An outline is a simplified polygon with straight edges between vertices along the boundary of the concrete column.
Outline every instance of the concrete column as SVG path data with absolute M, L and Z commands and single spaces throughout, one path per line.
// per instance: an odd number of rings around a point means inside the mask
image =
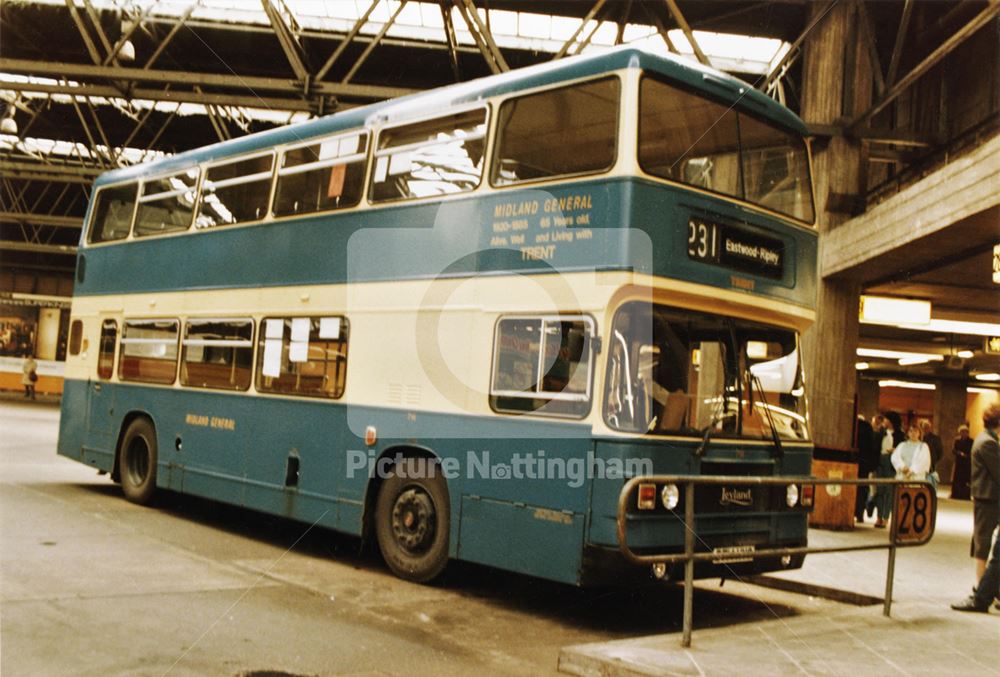
M 870 421 L 871 417 L 880 411 L 879 404 L 880 389 L 876 380 L 859 378 L 857 382 L 858 404 L 858 412 L 862 414 Z
M 816 324 L 803 335 L 803 353 L 814 440 L 820 446 L 848 448 L 852 445 L 853 416 L 856 387 L 855 361 L 858 338 L 858 310 L 859 282 L 849 279 L 822 279 L 819 284 Z M 832 125 L 865 111 L 871 100 L 871 77 L 863 42 L 857 32 L 854 3 L 839 3 L 823 18 L 806 43 L 803 64 L 804 71 L 802 116 L 807 123 Z M 862 147 L 841 135 L 813 145 L 813 168 L 821 254 L 825 235 L 849 219 L 851 207 L 864 192 Z M 823 11 L 824 5 L 811 4 L 812 13 Z
M 944 450 L 942 458 L 937 468 L 940 478 L 945 482 L 950 482 L 953 465 L 952 445 L 954 439 L 957 435 L 957 427 L 966 421 L 967 394 L 965 382 L 953 381 L 943 381 L 938 383 L 935 393 L 933 420 L 933 430 L 941 437 Z
M 44 360 L 55 360 L 58 344 L 60 320 L 60 310 L 56 308 L 41 308 L 39 314 L 38 329 L 36 347 L 36 358 Z

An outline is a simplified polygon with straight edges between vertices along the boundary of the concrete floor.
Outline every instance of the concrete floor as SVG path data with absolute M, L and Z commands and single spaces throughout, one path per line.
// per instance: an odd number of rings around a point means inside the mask
M 557 669 L 561 647 L 654 635 L 677 638 L 681 615 L 681 590 L 654 582 L 634 589 L 585 591 L 476 566 L 453 563 L 440 585 L 418 586 L 391 577 L 376 554 L 360 553 L 357 539 L 202 500 L 166 494 L 153 509 L 127 504 L 116 485 L 83 466 L 55 455 L 59 411 L 54 405 L 0 402 L 0 674 L 11 675 L 249 675 L 269 671 L 299 675 L 354 674 L 553 674 Z M 696 632 L 743 635 L 763 625 L 853 612 L 880 618 L 880 608 L 848 606 L 823 599 L 747 585 L 704 581 L 696 592 Z M 953 541 L 944 544 L 938 557 L 955 568 L 943 596 L 968 588 L 968 565 L 960 542 L 966 519 L 960 511 Z M 855 590 L 877 594 L 884 576 L 884 554 L 871 560 L 871 579 Z M 815 557 L 819 583 L 838 583 L 840 563 Z M 900 575 L 908 581 L 916 575 L 900 557 Z M 897 586 L 897 594 L 912 587 L 909 582 Z

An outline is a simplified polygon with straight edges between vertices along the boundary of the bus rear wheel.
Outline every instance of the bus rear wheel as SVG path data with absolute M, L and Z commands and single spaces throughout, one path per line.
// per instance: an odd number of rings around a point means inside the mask
M 123 437 L 119 451 L 119 472 L 122 489 L 127 500 L 140 505 L 148 505 L 152 500 L 156 487 L 157 455 L 157 445 L 155 431 L 151 422 L 144 418 L 137 418 L 129 424 Z
M 406 580 L 421 583 L 431 581 L 442 572 L 448 561 L 450 506 L 447 488 L 439 466 L 426 459 L 405 459 L 401 465 L 394 466 L 381 485 L 377 498 L 375 514 L 377 540 L 383 558 L 394 574 Z

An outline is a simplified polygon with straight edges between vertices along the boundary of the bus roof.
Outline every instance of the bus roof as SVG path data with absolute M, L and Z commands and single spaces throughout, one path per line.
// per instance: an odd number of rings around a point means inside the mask
M 671 80 L 710 93 L 714 97 L 752 112 L 794 132 L 804 135 L 808 132 L 800 118 L 791 111 L 742 80 L 692 61 L 671 55 L 664 57 L 630 46 L 623 46 L 606 51 L 552 61 L 352 109 L 297 124 L 277 128 L 187 151 L 159 160 L 106 172 L 96 179 L 95 186 L 190 167 L 197 164 L 269 149 L 276 146 L 372 125 L 412 118 L 451 107 L 470 104 L 492 97 L 629 68 L 641 69 L 662 75 Z

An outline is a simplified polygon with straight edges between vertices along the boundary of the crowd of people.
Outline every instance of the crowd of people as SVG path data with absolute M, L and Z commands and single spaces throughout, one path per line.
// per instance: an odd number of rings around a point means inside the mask
M 1000 403 L 986 409 L 983 415 L 984 430 L 974 440 L 970 437 L 968 424 L 959 426 L 952 448 L 953 462 L 950 497 L 954 499 L 972 500 L 974 524 L 970 552 L 976 564 L 976 585 L 970 597 L 952 605 L 954 610 L 986 612 L 992 603 L 1000 610 L 1000 581 L 1000 539 L 998 535 L 1000 514 Z M 858 478 L 891 478 L 928 481 L 936 488 L 940 480 L 937 469 L 944 452 L 943 442 L 927 419 L 914 420 L 904 427 L 900 413 L 889 411 L 873 416 L 870 422 L 858 417 Z M 860 523 L 875 515 L 875 528 L 885 528 L 892 512 L 893 488 L 887 485 L 860 485 L 858 489 L 855 507 L 855 520 Z

